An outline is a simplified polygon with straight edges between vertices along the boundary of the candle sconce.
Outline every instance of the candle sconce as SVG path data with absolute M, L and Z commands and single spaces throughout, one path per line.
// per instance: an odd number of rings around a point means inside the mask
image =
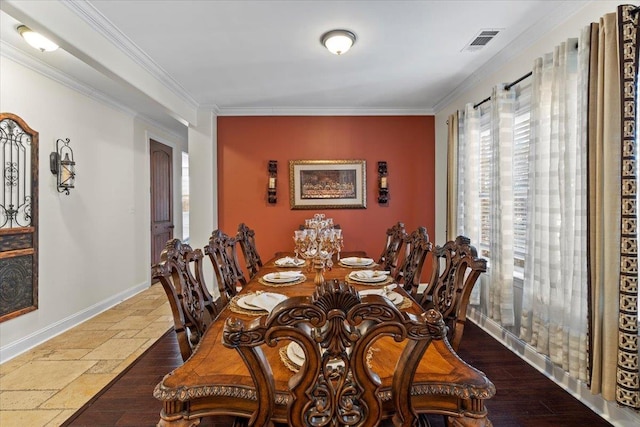
M 388 193 L 387 170 L 387 161 L 378 161 L 378 193 L 379 191 L 378 198 L 378 203 L 383 204 L 388 203 Z
M 56 142 L 56 151 L 50 154 L 50 169 L 52 174 L 56 175 L 57 191 L 69 195 L 70 193 L 69 189 L 74 188 L 75 178 L 75 163 L 72 149 L 69 147 L 70 139 L 66 138 L 67 139 L 58 139 Z
M 277 182 L 277 160 L 269 160 L 268 169 L 269 174 L 268 189 L 268 203 L 273 204 L 277 202 L 276 186 Z

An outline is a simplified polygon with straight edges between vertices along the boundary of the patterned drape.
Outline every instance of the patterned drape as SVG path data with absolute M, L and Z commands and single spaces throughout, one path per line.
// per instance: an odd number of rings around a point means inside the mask
M 618 11 L 618 45 L 620 62 L 622 130 L 621 171 L 620 263 L 618 352 L 616 400 L 621 404 L 640 410 L 640 384 L 638 334 L 638 252 L 637 167 L 637 92 L 638 56 L 637 41 L 638 15 L 633 6 L 619 6 Z
M 592 394 L 601 393 L 605 400 L 614 400 L 625 406 L 640 410 L 640 381 L 638 344 L 637 177 L 636 81 L 637 77 L 637 16 L 633 12 L 634 6 L 618 6 L 617 12 L 604 15 L 599 22 L 592 24 L 591 48 L 593 52 L 589 80 L 589 139 L 588 146 L 589 248 L 590 282 L 589 343 L 590 385 Z

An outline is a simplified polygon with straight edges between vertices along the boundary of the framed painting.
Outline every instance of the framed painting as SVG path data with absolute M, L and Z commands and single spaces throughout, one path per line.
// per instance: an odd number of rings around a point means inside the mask
M 290 160 L 290 200 L 292 209 L 351 209 L 366 208 L 366 160 Z

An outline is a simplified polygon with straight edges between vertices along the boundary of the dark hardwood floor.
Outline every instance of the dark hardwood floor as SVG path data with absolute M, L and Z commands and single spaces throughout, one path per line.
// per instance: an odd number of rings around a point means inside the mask
M 497 391 L 495 396 L 487 402 L 489 417 L 495 427 L 544 426 L 583 427 L 611 426 L 607 422 L 503 346 L 475 325 L 468 321 L 459 354 L 465 361 L 484 372 L 494 383 Z M 126 371 L 107 386 L 103 390 L 65 422 L 63 426 L 155 426 L 159 419 L 160 403 L 152 395 L 153 389 L 163 376 L 182 362 L 174 333 L 170 331 L 149 349 Z M 226 427 L 232 424 L 231 418 L 208 419 L 204 418 L 199 426 Z M 432 427 L 443 426 L 442 417 L 430 417 Z

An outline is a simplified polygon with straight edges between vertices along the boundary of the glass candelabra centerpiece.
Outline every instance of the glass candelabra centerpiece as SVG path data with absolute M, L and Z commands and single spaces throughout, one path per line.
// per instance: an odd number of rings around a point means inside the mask
M 338 253 L 338 258 L 343 245 L 342 230 L 334 228 L 333 219 L 318 213 L 313 218 L 305 220 L 305 229 L 294 231 L 295 252 L 296 258 L 301 257 L 309 260 L 316 272 L 314 283 L 320 286 L 324 281 L 323 274 L 325 267 L 331 268 L 333 264 L 332 258 L 334 253 Z

